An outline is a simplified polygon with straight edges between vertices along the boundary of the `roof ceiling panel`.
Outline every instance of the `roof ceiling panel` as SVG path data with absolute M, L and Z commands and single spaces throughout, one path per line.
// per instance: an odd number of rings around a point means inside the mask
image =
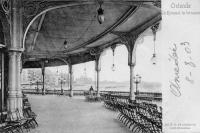
M 153 5 L 152 4 L 138 7 L 136 11 L 134 7 L 132 8 L 127 2 L 129 0 L 112 0 L 114 1 L 105 2 L 102 6 L 103 10 L 104 8 L 105 21 L 103 24 L 99 24 L 97 20 L 97 12 L 99 5 L 95 2 L 88 4 L 82 4 L 70 6 L 68 6 L 51 10 L 40 16 L 34 21 L 30 27 L 26 37 L 25 44 L 26 50 L 23 54 L 27 56 L 27 59 L 33 57 L 37 59 L 45 58 L 61 57 L 65 58 L 69 57 L 73 57 L 79 53 L 84 54 L 89 54 L 88 51 L 89 49 L 94 47 L 105 48 L 113 43 L 119 42 L 118 36 L 112 34 L 108 34 L 112 31 L 130 32 L 130 31 L 134 32 L 133 29 L 138 28 L 140 29 L 142 25 L 156 16 L 158 16 L 161 14 L 161 10 Z M 64 49 L 64 43 L 65 39 L 67 41 L 68 47 Z M 86 61 L 90 57 L 82 59 L 82 62 Z M 77 56 L 75 63 L 79 63 Z M 146 27 L 150 27 L 149 23 Z M 119 1 L 116 4 L 115 1 Z
M 65 50 L 63 44 L 65 40 L 67 41 L 69 46 L 67 47 L 70 49 L 80 45 L 90 40 L 90 39 L 95 37 L 104 31 L 109 27 L 113 25 L 130 7 L 126 5 L 113 4 L 109 3 L 110 4 L 105 4 L 101 7 L 104 9 L 105 18 L 105 22 L 103 24 L 99 24 L 97 20 L 97 10 L 99 7 L 99 5 L 93 4 L 68 7 L 52 10 L 46 13 L 44 20 L 38 35 L 34 50 L 38 49 L 42 51 L 61 51 Z M 26 45 L 30 47 L 33 42 L 33 39 L 32 41 L 27 35 L 26 41 Z M 31 28 L 31 29 L 35 29 L 35 25 L 37 25 L 38 21 L 36 21 Z M 35 34 L 34 32 L 30 32 L 27 34 Z
M 127 32 L 134 28 L 139 26 L 141 24 L 156 16 L 160 14 L 160 9 L 157 8 L 153 6 L 151 7 L 147 7 L 149 8 L 144 7 L 140 7 L 131 17 L 126 20 L 128 21 L 126 21 L 115 29 L 115 31 L 122 31 Z
M 88 47 L 95 47 L 99 46 L 103 44 L 105 44 L 110 41 L 115 39 L 118 38 L 116 35 L 110 34 L 105 35 L 103 38 L 102 38 L 94 42 L 87 46 Z

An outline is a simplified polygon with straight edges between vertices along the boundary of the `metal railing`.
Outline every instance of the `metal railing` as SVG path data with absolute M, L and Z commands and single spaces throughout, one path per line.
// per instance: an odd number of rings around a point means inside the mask
M 45 94 L 48 95 L 64 95 L 69 96 L 70 94 L 70 90 L 62 90 L 64 91 L 58 90 L 45 90 Z M 23 89 L 23 91 L 22 89 L 23 93 L 28 94 L 43 94 L 42 90 L 30 89 Z M 73 94 L 77 96 L 78 95 L 84 95 L 84 91 L 82 90 L 73 90 Z
M 161 102 L 162 100 L 162 93 L 146 92 L 138 92 L 140 93 L 135 93 L 136 97 L 136 100 L 139 101 L 143 102 L 143 101 L 151 103 L 157 102 Z M 126 97 L 128 98 L 130 94 L 128 93 L 130 92 L 116 91 L 100 91 L 100 93 L 101 95 L 106 94 L 110 94 L 122 97 Z M 64 91 L 58 90 L 46 90 L 45 93 L 47 95 L 64 95 L 69 96 L 70 94 L 70 90 L 62 90 Z M 22 89 L 23 93 L 28 94 L 43 94 L 41 88 L 40 90 L 34 89 Z M 90 92 L 86 90 L 73 90 L 73 95 L 76 96 L 84 96 L 88 94 Z M 96 92 L 95 90 L 94 92 Z

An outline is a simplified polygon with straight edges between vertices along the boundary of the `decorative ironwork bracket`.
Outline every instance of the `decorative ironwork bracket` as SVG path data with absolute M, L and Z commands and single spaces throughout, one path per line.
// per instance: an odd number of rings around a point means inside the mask
M 118 31 L 115 31 L 111 32 L 111 33 L 116 35 L 120 37 L 121 43 L 122 43 L 127 47 L 128 53 L 128 64 L 129 66 L 134 65 L 135 65 L 136 61 L 136 56 L 135 58 L 136 51 L 136 47 L 135 43 L 137 38 L 138 38 L 138 35 L 133 35 L 130 33 L 122 32 Z
M 90 55 L 94 56 L 99 55 L 101 54 L 103 50 L 102 50 L 98 48 L 94 48 L 90 49 L 89 53 L 90 51 Z
M 112 44 L 114 45 L 111 45 L 112 53 L 113 51 L 113 55 L 114 57 L 114 53 L 116 48 L 116 44 Z
M 161 0 L 154 0 L 156 1 L 152 2 L 154 6 L 159 7 L 157 8 L 161 8 Z
M 102 51 L 102 50 L 98 48 L 92 48 L 90 51 L 90 55 L 94 56 L 95 60 L 95 69 L 96 71 L 100 71 L 101 70 L 100 65 L 99 61 L 100 63 L 100 58 Z
M 9 17 L 10 9 L 10 0 L 1 0 L 1 6 L 7 17 L 8 18 Z

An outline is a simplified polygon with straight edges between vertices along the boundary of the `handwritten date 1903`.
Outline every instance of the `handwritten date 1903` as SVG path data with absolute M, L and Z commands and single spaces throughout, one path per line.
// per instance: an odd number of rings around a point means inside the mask
M 193 62 L 191 54 L 192 54 L 192 52 L 191 47 L 189 42 L 183 42 L 179 44 L 182 46 L 183 46 L 186 56 L 186 58 L 184 62 L 184 65 L 187 66 L 187 67 L 189 71 L 187 75 L 185 77 L 186 81 L 187 81 L 192 84 L 194 83 L 194 81 L 192 77 L 192 74 L 191 69 L 196 67 L 195 63 Z

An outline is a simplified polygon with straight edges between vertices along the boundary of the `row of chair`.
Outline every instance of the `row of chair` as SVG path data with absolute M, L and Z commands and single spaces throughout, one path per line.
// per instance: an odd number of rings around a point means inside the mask
M 130 129 L 134 132 L 141 133 L 161 133 L 162 131 L 162 114 L 161 109 L 156 106 L 158 105 L 146 103 L 145 102 L 139 103 L 135 101 L 132 101 L 128 100 L 128 97 L 112 95 L 113 94 L 105 94 L 103 95 L 102 95 L 104 102 L 105 106 L 113 110 L 119 111 L 118 119 Z
M 27 98 L 24 97 L 23 102 L 23 109 L 16 109 L 16 110 L 12 112 L 8 111 L 7 113 L 1 114 L 1 115 L 2 120 L 0 124 L 0 132 L 3 133 L 22 133 L 27 132 L 31 131 L 29 130 L 38 126 L 38 124 L 36 120 L 36 116 L 31 109 L 30 104 L 27 99 Z M 22 110 L 24 111 L 19 111 Z
M 119 110 L 118 105 L 119 107 L 119 103 L 121 103 L 128 104 L 129 102 L 129 100 L 127 96 L 122 96 L 110 94 L 102 94 L 101 96 L 104 102 L 105 107 L 115 111 Z
M 38 124 L 36 120 L 37 115 L 32 111 L 31 106 L 31 105 L 27 99 L 26 95 L 25 97 L 24 95 L 23 103 L 24 107 L 23 105 L 23 114 L 25 118 L 29 118 L 29 123 L 33 125 L 30 127 L 34 128 L 38 126 Z

